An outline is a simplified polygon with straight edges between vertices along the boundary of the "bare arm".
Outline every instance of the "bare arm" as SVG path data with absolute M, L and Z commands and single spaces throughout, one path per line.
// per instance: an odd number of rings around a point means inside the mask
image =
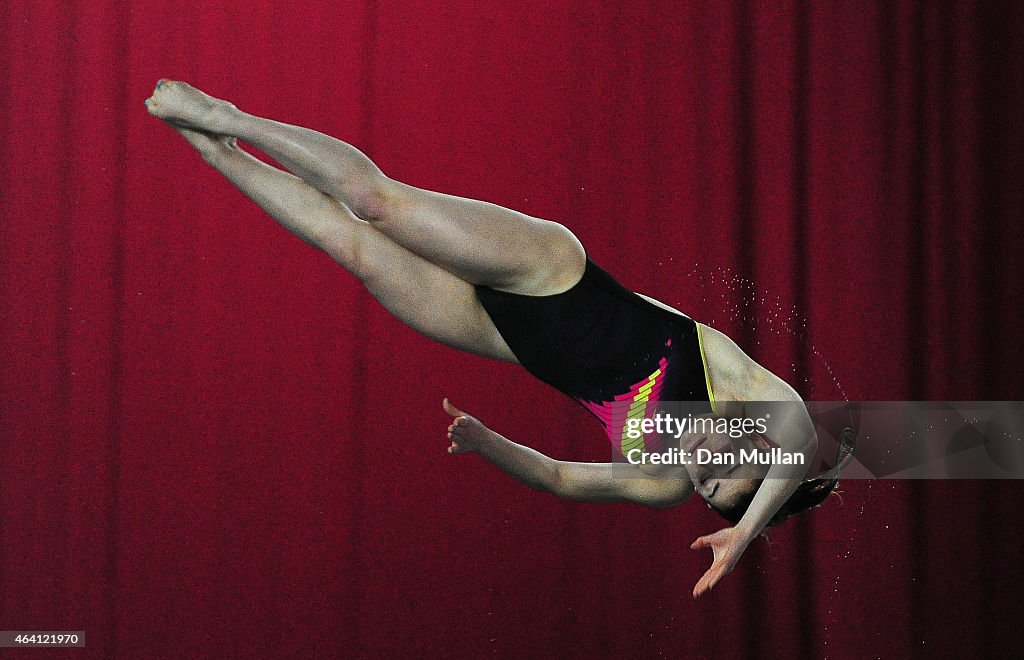
M 478 420 L 456 408 L 445 399 L 444 408 L 454 419 L 449 429 L 450 453 L 476 452 L 514 478 L 534 488 L 568 499 L 597 502 L 632 502 L 654 507 L 668 507 L 685 501 L 693 493 L 693 486 L 685 474 L 653 478 L 630 464 L 559 462 L 532 449 L 513 442 L 488 428 Z
M 752 360 L 726 336 L 708 328 L 704 341 L 710 355 L 712 379 L 723 412 L 751 419 L 763 419 L 766 425 L 766 437 L 779 446 L 782 452 L 793 457 L 803 456 L 802 462 L 794 461 L 790 464 L 779 462 L 772 464 L 747 510 L 737 525 L 697 539 L 691 549 L 709 548 L 714 551 L 714 563 L 698 582 L 694 590 L 695 598 L 710 590 L 720 579 L 730 572 L 748 546 L 762 531 L 802 482 L 817 448 L 817 440 L 813 425 L 800 397 L 788 384 Z
M 792 465 L 778 462 L 772 464 L 754 498 L 736 528 L 742 537 L 750 541 L 757 537 L 776 513 L 780 510 L 804 479 L 817 449 L 817 438 L 813 424 L 802 400 L 792 388 L 778 377 L 758 365 L 752 368 L 750 373 L 748 398 L 744 403 L 744 417 L 766 420 L 766 436 L 778 445 L 783 452 L 794 458 Z

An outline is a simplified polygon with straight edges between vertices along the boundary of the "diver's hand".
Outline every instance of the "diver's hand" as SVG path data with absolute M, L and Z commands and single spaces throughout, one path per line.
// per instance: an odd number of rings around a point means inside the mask
M 750 542 L 733 526 L 699 538 L 691 545 L 691 549 L 696 550 L 707 548 L 713 549 L 714 558 L 711 566 L 697 583 L 693 591 L 693 598 L 698 598 L 706 592 L 710 591 L 720 580 L 732 570 Z
M 444 410 L 454 418 L 448 429 L 448 437 L 451 442 L 448 452 L 452 454 L 479 451 L 486 437 L 493 432 L 475 418 L 452 405 L 446 397 L 443 401 Z

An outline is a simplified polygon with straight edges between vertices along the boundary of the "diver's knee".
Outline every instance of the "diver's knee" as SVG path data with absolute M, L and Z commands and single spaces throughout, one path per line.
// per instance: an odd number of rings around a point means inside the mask
M 349 231 L 327 231 L 320 239 L 319 246 L 336 262 L 361 281 L 365 282 L 373 277 L 378 269 L 374 267 L 376 261 L 370 252 L 367 233 L 375 230 L 364 224 L 352 226 Z
M 546 236 L 543 244 L 539 272 L 544 290 L 549 293 L 558 293 L 569 289 L 581 279 L 585 270 L 587 255 L 582 243 L 567 227 L 550 221 L 545 232 Z
M 385 222 L 394 215 L 399 202 L 399 193 L 397 189 L 397 183 L 383 175 L 370 175 L 348 183 L 345 191 L 344 198 L 354 213 L 360 218 L 372 224 Z

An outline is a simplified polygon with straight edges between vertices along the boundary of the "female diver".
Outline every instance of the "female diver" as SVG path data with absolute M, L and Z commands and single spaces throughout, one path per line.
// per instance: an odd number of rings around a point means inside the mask
M 713 562 L 692 591 L 696 599 L 730 572 L 748 545 L 767 527 L 824 500 L 837 481 L 831 477 L 803 481 L 818 444 L 813 425 L 795 390 L 751 359 L 726 336 L 653 299 L 628 291 L 590 260 L 576 237 L 564 226 L 487 203 L 418 189 L 389 178 L 355 147 L 315 131 L 247 114 L 182 82 L 161 80 L 146 104 L 149 112 L 179 132 L 211 165 L 292 233 L 325 252 L 359 279 L 384 307 L 406 324 L 430 338 L 463 351 L 518 364 L 578 401 L 598 416 L 617 453 L 635 458 L 655 450 L 649 435 L 638 437 L 630 423 L 652 415 L 661 401 L 687 401 L 706 419 L 761 419 L 763 427 L 739 437 L 718 429 L 680 435 L 677 450 L 714 457 L 718 460 L 661 466 L 641 462 L 581 463 L 556 461 L 501 436 L 444 400 L 444 409 L 455 418 L 449 428 L 450 453 L 474 451 L 528 485 L 576 500 L 634 502 L 661 508 L 682 503 L 695 491 L 734 526 L 697 539 L 690 547 L 713 549 Z M 240 139 L 274 158 L 287 172 L 263 162 L 237 147 Z M 752 453 L 790 456 L 788 461 L 735 460 Z

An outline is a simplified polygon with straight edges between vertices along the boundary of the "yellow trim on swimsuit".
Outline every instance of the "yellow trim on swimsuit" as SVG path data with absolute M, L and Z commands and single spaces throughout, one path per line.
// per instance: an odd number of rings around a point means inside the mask
M 717 409 L 709 374 L 708 364 L 703 339 L 702 323 L 695 322 L 697 332 L 699 347 L 701 355 L 709 400 L 713 414 L 717 414 Z

